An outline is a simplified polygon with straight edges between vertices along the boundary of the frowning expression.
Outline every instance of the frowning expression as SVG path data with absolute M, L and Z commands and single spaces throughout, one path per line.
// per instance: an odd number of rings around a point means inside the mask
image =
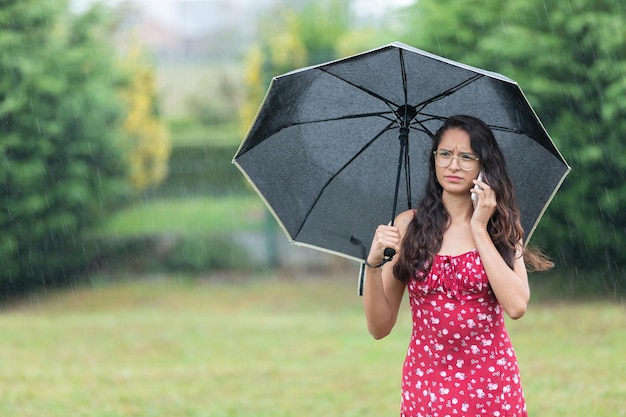
M 436 176 L 439 183 L 445 191 L 456 193 L 464 193 L 469 198 L 470 194 L 466 192 L 473 186 L 472 180 L 476 179 L 481 167 L 480 160 L 472 148 L 469 134 L 461 129 L 453 128 L 445 131 L 434 155 L 435 161 Z

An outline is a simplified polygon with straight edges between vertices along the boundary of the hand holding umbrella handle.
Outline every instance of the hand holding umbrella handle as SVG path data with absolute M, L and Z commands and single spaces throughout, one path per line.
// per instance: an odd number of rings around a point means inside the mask
M 392 248 L 386 248 L 384 251 L 384 259 L 377 265 L 372 265 L 367 262 L 367 260 L 364 261 L 364 264 L 369 267 L 373 268 L 377 268 L 381 267 L 388 262 L 392 260 L 396 253 L 396 251 Z

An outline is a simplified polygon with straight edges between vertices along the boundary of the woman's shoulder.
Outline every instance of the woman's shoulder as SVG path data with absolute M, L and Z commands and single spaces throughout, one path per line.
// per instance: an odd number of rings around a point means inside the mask
M 402 230 L 406 230 L 406 229 L 415 216 L 415 210 L 413 209 L 409 209 L 397 215 L 395 220 L 395 224 L 398 228 Z
M 401 221 L 410 221 L 415 217 L 417 210 L 415 209 L 409 209 L 400 213 L 396 216 L 396 222 Z

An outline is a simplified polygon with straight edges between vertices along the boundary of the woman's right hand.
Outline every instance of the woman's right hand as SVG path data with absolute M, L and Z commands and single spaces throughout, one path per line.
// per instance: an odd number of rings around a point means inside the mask
M 379 225 L 376 230 L 373 238 L 369 254 L 368 253 L 367 262 L 371 265 L 378 265 L 382 263 L 385 257 L 384 252 L 386 248 L 390 248 L 394 250 L 398 253 L 400 249 L 401 235 L 399 228 L 395 226 L 387 225 Z
M 395 278 L 393 272 L 393 265 L 400 259 L 397 254 L 387 267 L 383 268 L 368 269 L 365 281 L 364 296 L 364 304 L 369 332 L 377 339 L 387 336 L 391 331 L 395 324 L 406 285 L 401 281 Z M 403 233 L 404 235 L 409 220 L 413 218 L 413 212 L 406 212 L 396 217 L 395 225 L 381 225 L 376 228 L 367 260 L 368 264 L 375 267 L 381 264 L 385 258 L 384 253 L 387 248 L 394 249 L 399 255 Z

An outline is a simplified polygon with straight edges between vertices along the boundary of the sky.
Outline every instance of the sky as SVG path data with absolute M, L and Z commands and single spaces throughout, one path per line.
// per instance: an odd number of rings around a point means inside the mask
M 131 2 L 143 8 L 151 15 L 160 21 L 175 27 L 189 35 L 200 33 L 204 31 L 219 29 L 220 26 L 247 15 L 253 16 L 260 9 L 274 1 L 272 0 L 131 0 Z M 364 15 L 375 15 L 390 8 L 405 6 L 415 1 L 413 0 L 353 0 L 357 13 Z M 70 0 L 74 10 L 81 10 L 97 0 Z M 103 3 L 114 4 L 121 2 L 121 0 L 104 0 Z

